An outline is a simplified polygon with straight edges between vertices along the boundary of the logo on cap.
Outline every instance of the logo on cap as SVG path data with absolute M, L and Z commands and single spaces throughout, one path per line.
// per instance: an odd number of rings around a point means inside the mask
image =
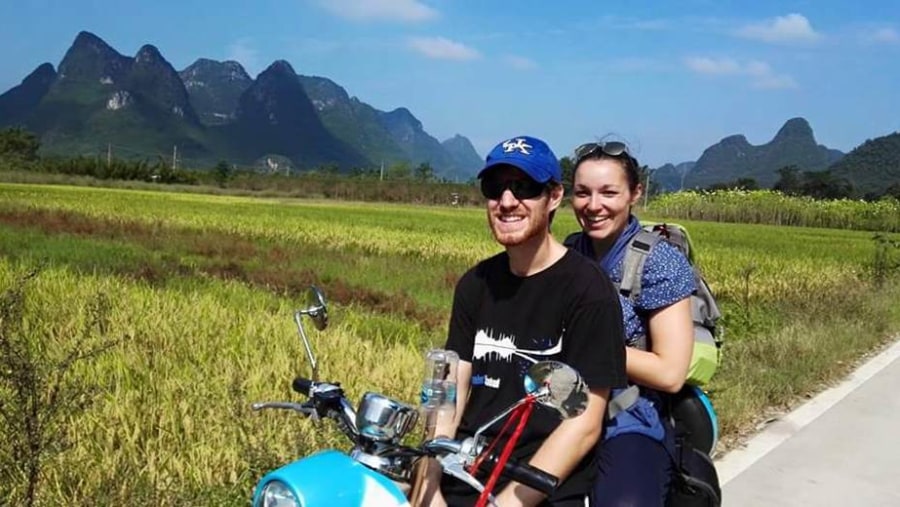
M 516 138 L 515 140 L 511 139 L 501 143 L 505 153 L 510 153 L 518 150 L 524 155 L 528 155 L 530 154 L 529 150 L 533 148 L 532 146 L 526 143 L 525 139 L 521 138 Z

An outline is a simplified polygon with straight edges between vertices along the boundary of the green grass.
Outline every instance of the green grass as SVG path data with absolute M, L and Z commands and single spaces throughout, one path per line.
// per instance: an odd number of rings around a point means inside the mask
M 71 447 L 49 460 L 42 480 L 42 502 L 52 504 L 136 503 L 181 505 L 199 500 L 190 497 L 197 491 L 221 491 L 234 504 L 246 502 L 254 480 L 265 470 L 321 447 L 346 445 L 331 428 L 321 432 L 309 422 L 287 413 L 254 414 L 248 409 L 251 401 L 291 398 L 290 381 L 296 374 L 309 374 L 290 314 L 298 302 L 228 282 L 194 281 L 187 286 L 158 288 L 114 277 L 76 274 L 64 269 L 46 268 L 28 284 L 26 305 L 21 330 L 32 343 L 40 343 L 43 362 L 58 361 L 73 332 L 80 327 L 88 304 L 101 292 L 112 302 L 106 336 L 119 341 L 113 349 L 91 362 L 77 364 L 71 374 L 96 387 L 94 404 L 83 414 L 77 414 L 66 432 Z M 332 306 L 333 326 L 326 334 L 313 333 L 323 377 L 340 380 L 354 401 L 367 389 L 381 390 L 412 402 L 420 371 L 419 346 L 407 343 L 418 333 L 417 325 L 369 315 L 361 308 Z M 9 287 L 23 270 L 5 261 L 0 264 L 0 287 Z M 15 483 L 6 485 L 8 498 L 17 498 L 21 491 Z

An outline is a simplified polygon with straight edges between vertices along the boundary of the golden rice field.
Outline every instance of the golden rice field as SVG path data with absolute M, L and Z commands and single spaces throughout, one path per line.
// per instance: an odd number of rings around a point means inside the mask
M 309 369 L 291 317 L 309 283 L 320 285 L 330 302 L 332 327 L 312 333 L 323 379 L 340 380 L 354 400 L 370 389 L 414 402 L 425 348 L 442 344 L 455 279 L 471 264 L 497 251 L 480 209 L 251 198 L 55 186 L 0 184 L 0 294 L 4 303 L 0 324 L 3 341 L 21 341 L 40 365 L 60 362 L 76 343 L 83 351 L 114 341 L 110 348 L 76 362 L 60 382 L 79 387 L 84 403 L 52 420 L 47 432 L 57 443 L 45 457 L 36 495 L 40 504 L 247 505 L 254 483 L 265 471 L 318 448 L 344 444 L 336 432 L 288 413 L 253 413 L 250 402 L 291 398 L 290 380 Z M 900 311 L 891 304 L 899 295 L 895 281 L 877 291 L 869 284 L 875 247 L 869 232 L 681 221 L 690 229 L 701 265 L 726 313 L 723 367 L 709 388 L 728 444 L 750 429 L 755 422 L 841 375 L 860 356 L 875 349 L 900 328 Z M 10 446 L 0 447 L 0 497 L 23 499 L 27 482 Z M 9 413 L 22 403 L 5 377 L 0 389 L 1 408 Z M 577 228 L 569 210 L 560 210 L 553 227 L 559 237 Z M 47 401 L 49 386 L 37 395 L 38 406 Z M 9 442 L 11 429 L 0 429 L 0 440 Z M 20 304 L 12 296 L 19 287 L 23 295 Z
M 653 202 L 653 208 L 666 215 L 703 220 L 784 225 L 797 225 L 873 231 L 900 232 L 900 201 L 894 198 L 886 197 L 874 202 L 848 199 L 818 200 L 805 196 L 789 196 L 773 190 L 717 190 L 713 191 L 688 191 L 668 193 L 656 197 Z

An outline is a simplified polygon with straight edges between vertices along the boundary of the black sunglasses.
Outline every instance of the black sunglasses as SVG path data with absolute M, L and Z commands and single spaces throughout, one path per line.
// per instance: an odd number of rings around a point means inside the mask
M 480 183 L 482 193 L 487 199 L 498 200 L 508 188 L 518 200 L 532 199 L 541 195 L 547 187 L 546 184 L 537 182 L 529 178 L 503 180 L 496 178 L 483 178 Z
M 577 147 L 574 152 L 576 159 L 576 163 L 590 157 L 595 156 L 601 153 L 611 157 L 619 157 L 624 156 L 631 158 L 628 152 L 627 147 L 624 143 L 615 141 L 603 143 L 592 142 L 583 144 Z

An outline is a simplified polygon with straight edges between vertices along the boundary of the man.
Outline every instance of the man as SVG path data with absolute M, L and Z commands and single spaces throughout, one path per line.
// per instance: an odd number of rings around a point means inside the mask
M 525 395 L 522 377 L 532 363 L 549 359 L 565 362 L 579 371 L 590 390 L 585 413 L 562 422 L 553 410 L 535 409 L 512 455 L 513 460 L 526 462 L 560 478 L 560 485 L 550 498 L 531 488 L 515 482 L 500 482 L 494 491 L 499 506 L 536 505 L 583 506 L 596 470 L 595 449 L 601 433 L 610 388 L 626 385 L 621 309 L 615 289 L 596 264 L 568 250 L 550 234 L 550 223 L 563 198 L 562 176 L 558 160 L 544 141 L 522 135 L 499 143 L 490 153 L 479 175 L 482 192 L 487 200 L 487 219 L 494 238 L 506 251 L 481 262 L 464 274 L 456 286 L 446 349 L 459 353 L 457 415 L 453 421 L 438 421 L 436 434 L 459 438 L 470 436 L 482 425 Z M 449 476 L 438 479 L 439 466 L 430 465 L 424 503 L 432 505 L 473 505 L 478 496 L 476 490 Z M 493 426 L 484 434 L 492 438 L 502 428 L 502 423 Z M 441 479 L 440 492 L 433 486 Z

